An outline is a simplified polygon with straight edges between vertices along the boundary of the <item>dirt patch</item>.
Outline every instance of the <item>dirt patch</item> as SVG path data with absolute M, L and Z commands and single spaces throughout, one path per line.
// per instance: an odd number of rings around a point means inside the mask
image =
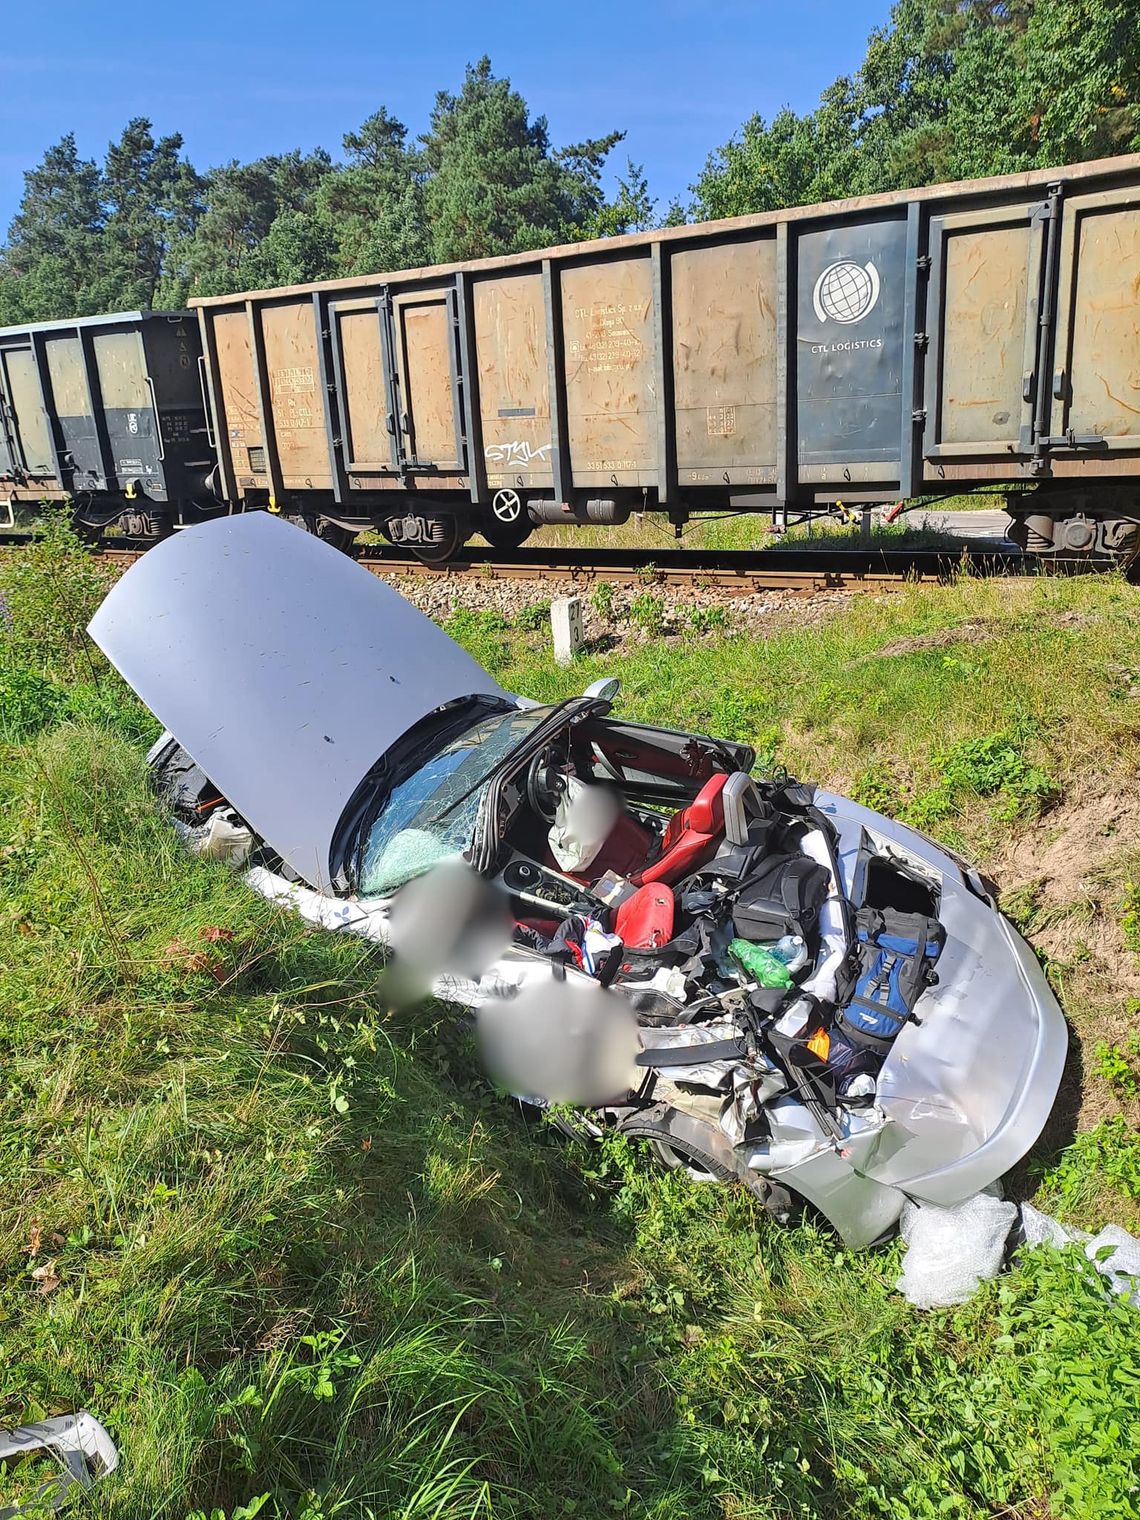
M 976 643 L 993 636 L 998 626 L 995 620 L 986 619 L 961 623 L 952 627 L 894 640 L 884 645 L 867 658 L 883 658 L 901 656 L 917 652 L 939 649 L 963 643 Z
M 1140 1107 L 1113 1090 L 1097 1071 L 1093 1056 L 1097 1043 L 1122 1044 L 1137 1026 L 1136 1004 L 1140 996 L 1140 959 L 1126 942 L 1120 920 L 1124 884 L 1140 851 L 1140 795 L 1112 789 L 1057 807 L 1008 846 L 990 869 L 1001 889 L 1003 907 L 1027 923 L 1026 936 L 1033 948 L 1049 960 L 1052 978 L 1081 1046 L 1079 1128 L 1088 1129 L 1110 1114 L 1122 1112 L 1134 1123 L 1140 1116 Z
M 983 618 L 963 622 L 947 628 L 934 630 L 928 633 L 900 638 L 887 643 L 863 659 L 898 657 L 912 653 L 945 648 L 960 644 L 976 644 L 1018 629 L 1017 621 Z M 1070 610 L 1043 620 L 1048 626 L 1070 630 L 1082 628 L 1100 620 L 1100 616 L 1076 610 Z
M 1140 851 L 1140 794 L 1112 789 L 1099 796 L 1084 795 L 1050 810 L 1034 827 L 1012 841 L 993 864 L 993 873 L 1005 890 L 1038 883 L 1040 901 L 1046 906 L 1061 907 L 1084 901 L 1099 909 L 1098 874 L 1108 870 L 1130 850 Z

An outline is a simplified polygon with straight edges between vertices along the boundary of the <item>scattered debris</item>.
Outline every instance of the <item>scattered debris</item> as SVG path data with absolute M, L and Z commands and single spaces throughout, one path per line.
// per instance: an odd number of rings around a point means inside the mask
M 118 1451 L 104 1427 L 85 1410 L 0 1432 L 0 1463 L 7 1464 L 42 1453 L 54 1458 L 61 1468 L 58 1477 L 47 1479 L 25 1502 L 0 1508 L 0 1520 L 26 1513 L 43 1514 L 46 1507 L 58 1512 L 74 1485 L 89 1490 L 97 1479 L 115 1470 L 119 1461 Z
M 1112 1294 L 1122 1297 L 1136 1308 L 1140 1308 L 1140 1240 L 1113 1223 L 1105 1226 L 1095 1235 L 1066 1225 L 1024 1203 L 1021 1210 L 1022 1243 L 1027 1247 L 1048 1245 L 1058 1249 L 1072 1243 L 1084 1243 L 1086 1255 L 1106 1281 Z
M 37 1291 L 45 1297 L 60 1286 L 61 1279 L 56 1270 L 56 1263 L 53 1258 L 33 1270 L 31 1275 L 37 1284 Z
M 1108 1283 L 1108 1290 L 1140 1309 L 1140 1241 L 1115 1224 L 1105 1225 L 1097 1235 L 1064 1225 L 1025 1202 L 1019 1206 L 1002 1200 L 996 1194 L 985 1191 L 950 1207 L 910 1203 L 903 1210 L 899 1230 L 908 1248 L 896 1287 L 909 1302 L 924 1310 L 967 1302 L 982 1281 L 997 1276 L 1012 1250 L 1047 1246 L 1060 1250 L 1071 1243 L 1084 1243 L 1085 1254 Z

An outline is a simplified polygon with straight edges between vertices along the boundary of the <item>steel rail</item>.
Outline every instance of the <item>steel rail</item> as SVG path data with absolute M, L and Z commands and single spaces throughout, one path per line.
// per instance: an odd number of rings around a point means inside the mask
M 522 548 L 510 552 L 469 546 L 445 565 L 431 566 L 393 547 L 359 547 L 355 556 L 360 564 L 378 576 L 543 581 L 588 585 L 605 579 L 622 586 L 699 589 L 743 596 L 776 589 L 811 594 L 832 590 L 897 588 L 916 583 L 948 583 L 960 576 L 1067 574 L 1097 571 L 1101 566 L 1087 559 L 1061 561 L 965 544 L 960 549 L 930 550 L 787 548 L 738 551 L 692 550 L 676 551 L 606 548 Z M 92 555 L 125 568 L 152 545 L 129 541 L 92 546 Z M 0 547 L 26 543 L 30 534 L 0 532 Z

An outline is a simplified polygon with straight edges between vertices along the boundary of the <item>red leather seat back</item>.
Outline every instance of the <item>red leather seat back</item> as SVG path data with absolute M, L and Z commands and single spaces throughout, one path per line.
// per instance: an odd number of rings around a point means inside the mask
M 672 890 L 666 886 L 651 884 L 642 887 L 618 906 L 614 919 L 614 932 L 629 949 L 655 949 L 669 942 L 673 934 L 675 907 Z
M 724 810 L 722 792 L 728 778 L 727 773 L 719 773 L 710 778 L 690 805 L 674 814 L 666 827 L 659 856 L 631 879 L 638 883 L 666 882 L 674 883 L 704 863 L 716 851 L 724 832 Z

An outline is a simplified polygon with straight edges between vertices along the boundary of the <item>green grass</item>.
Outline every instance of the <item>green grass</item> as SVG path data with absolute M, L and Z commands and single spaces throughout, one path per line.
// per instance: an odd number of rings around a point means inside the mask
M 375 954 L 355 941 L 313 933 L 253 896 L 223 868 L 184 856 L 151 800 L 141 756 L 150 721 L 104 670 L 75 688 L 58 647 L 42 668 L 28 642 L 0 651 L 0 671 L 32 671 L 51 691 L 24 681 L 0 776 L 0 1426 L 87 1406 L 111 1428 L 124 1462 L 76 1512 L 127 1517 L 536 1517 L 630 1515 L 652 1520 L 847 1517 L 1119 1516 L 1137 1513 L 1140 1375 L 1134 1310 L 1108 1303 L 1080 1258 L 1037 1252 L 959 1311 L 919 1315 L 893 1292 L 900 1247 L 852 1258 L 819 1226 L 776 1227 L 742 1194 L 659 1173 L 628 1145 L 572 1146 L 488 1090 L 453 1009 L 385 1010 Z M 863 778 L 890 812 L 933 807 L 932 829 L 987 858 L 1041 830 L 1088 785 L 1134 785 L 1140 713 L 1111 667 L 1140 667 L 1138 593 L 1110 579 L 1008 586 L 980 582 L 849 601 L 817 628 L 646 644 L 555 668 L 542 630 L 471 617 L 454 626 L 508 684 L 547 698 L 578 690 L 605 670 L 624 679 L 623 709 L 640 717 L 741 733 L 794 770 L 848 788 Z M 1089 1119 L 1075 1145 L 1039 1151 L 1040 1199 L 1080 1222 L 1134 1221 L 1137 1131 L 1114 1063 L 1091 1058 L 1107 1005 L 1089 965 L 1049 964 L 1089 1050 L 1084 1078 Z M 1136 861 L 1107 869 L 1095 913 L 1124 936 Z M 881 652 L 949 629 L 962 640 Z M 1046 923 L 1043 898 L 1025 895 L 1027 921 Z

